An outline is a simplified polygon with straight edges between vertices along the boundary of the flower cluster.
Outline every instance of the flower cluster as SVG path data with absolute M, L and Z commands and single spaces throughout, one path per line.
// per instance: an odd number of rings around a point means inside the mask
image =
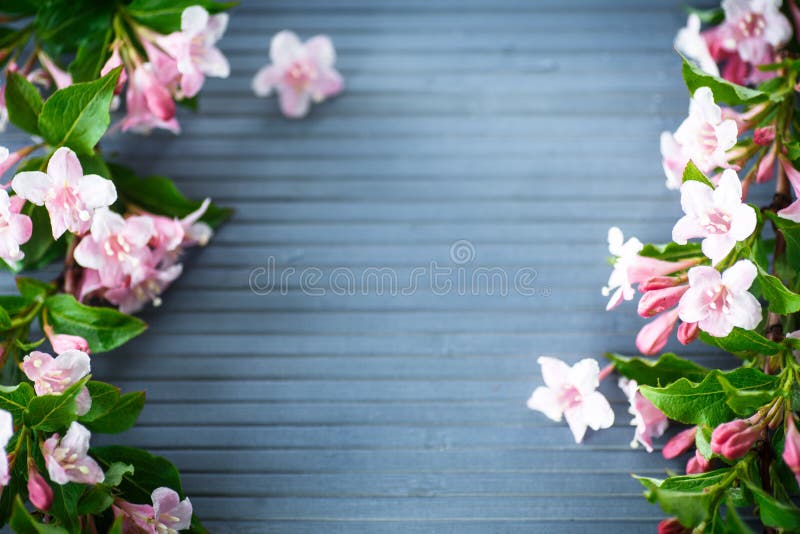
M 675 47 L 683 56 L 683 75 L 690 93 L 689 113 L 676 130 L 661 135 L 661 153 L 667 188 L 679 191 L 683 216 L 675 222 L 667 245 L 645 244 L 633 237 L 625 240 L 620 228 L 609 229 L 608 241 L 613 269 L 603 293 L 608 298 L 607 311 L 638 298 L 637 313 L 647 320 L 634 340 L 641 357 L 606 354 L 611 363 L 601 372 L 595 359 L 583 359 L 572 367 L 554 358 L 539 358 L 544 386 L 536 388 L 527 406 L 557 421 L 565 417 L 576 442 L 583 441 L 586 429 L 610 428 L 615 418 L 607 399 L 598 389 L 602 380 L 616 370 L 635 428 L 632 446 L 642 445 L 649 453 L 659 448 L 667 460 L 687 454 L 685 475 L 640 479 L 651 502 L 658 502 L 669 518 L 659 524 L 659 532 L 746 532 L 740 509 L 754 510 L 767 528 L 794 532 L 800 512 L 796 499 L 800 494 L 800 434 L 796 426 L 800 388 L 800 330 L 800 179 L 800 125 L 797 121 L 800 62 L 796 56 L 800 9 L 792 0 L 724 0 L 720 9 L 693 13 L 675 38 Z M 731 370 L 710 369 L 668 352 L 652 360 L 667 347 L 677 326 L 677 341 L 684 345 L 701 341 L 736 356 L 740 366 Z M 762 208 L 746 202 L 751 187 L 774 181 L 774 199 Z M 660 446 L 656 441 L 674 424 L 685 425 Z

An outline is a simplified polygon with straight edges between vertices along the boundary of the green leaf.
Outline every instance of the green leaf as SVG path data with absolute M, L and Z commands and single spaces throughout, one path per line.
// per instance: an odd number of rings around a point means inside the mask
M 39 135 L 38 119 L 43 106 L 42 97 L 34 85 L 21 75 L 15 72 L 9 72 L 5 91 L 6 105 L 10 122 L 25 131 L 34 135 Z
M 167 34 L 181 29 L 181 14 L 187 7 L 198 5 L 203 7 L 212 14 L 220 12 L 235 6 L 237 2 L 220 3 L 209 0 L 134 0 L 128 7 L 127 11 L 136 21 L 157 31 L 157 32 Z
M 10 316 L 15 316 L 27 311 L 29 307 L 32 303 L 30 299 L 24 297 L 19 295 L 2 295 L 0 298 L 0 305 L 6 312 Z
M 183 496 L 179 474 L 173 464 L 161 457 L 155 456 L 143 450 L 124 446 L 107 446 L 91 448 L 91 455 L 107 467 L 115 463 L 121 463 L 133 466 L 135 472 L 123 474 L 123 479 L 119 486 L 125 497 L 133 502 L 149 502 L 152 491 L 159 487 L 169 487 Z
M 77 507 L 77 515 L 83 515 L 90 514 L 95 515 L 99 515 L 110 507 L 114 503 L 114 498 L 111 494 L 108 488 L 103 485 L 95 485 L 90 489 L 78 500 Z
M 791 265 L 800 265 L 800 224 L 783 218 L 772 212 L 766 211 L 764 213 L 775 225 L 780 231 L 784 238 L 786 246 L 786 255 Z
M 73 296 L 65 294 L 58 294 L 47 298 L 44 305 L 48 320 L 56 332 L 80 336 L 86 339 L 93 353 L 107 352 L 123 344 L 142 333 L 146 328 L 146 324 L 139 319 L 122 313 L 112 308 L 87 306 L 77 302 Z
M 747 486 L 753 494 L 758 505 L 760 518 L 764 525 L 772 527 L 786 529 L 792 531 L 800 529 L 800 508 L 792 504 L 779 502 L 775 498 L 764 491 L 757 485 L 749 481 L 746 481 Z
M 718 375 L 717 379 L 725 392 L 727 405 L 739 416 L 750 416 L 758 409 L 774 399 L 778 394 L 774 389 L 741 390 L 733 385 L 722 375 Z
M 123 516 L 118 516 L 106 534 L 123 534 L 122 526 L 124 518 Z
M 616 371 L 627 378 L 635 381 L 640 385 L 658 386 L 664 384 L 669 384 L 681 378 L 686 378 L 693 381 L 701 381 L 710 370 L 688 360 L 683 359 L 672 353 L 665 353 L 657 360 L 634 357 L 627 357 L 612 353 L 604 354 L 615 366 Z
M 136 205 L 148 212 L 169 217 L 182 218 L 197 210 L 203 202 L 189 200 L 181 193 L 170 179 L 158 176 L 140 178 L 128 168 L 115 164 L 108 164 L 119 195 L 124 203 Z M 211 203 L 201 220 L 213 228 L 222 224 L 232 213 L 231 209 L 221 208 Z
M 736 510 L 736 508 L 729 499 L 726 507 L 725 532 L 729 534 L 754 534 L 754 532 L 742 519 Z
M 782 350 L 781 344 L 772 341 L 752 330 L 746 330 L 736 327 L 730 334 L 724 338 L 714 337 L 704 332 L 700 332 L 700 339 L 711 346 L 715 346 L 732 353 L 750 355 L 755 354 L 772 355 L 776 354 Z
M 784 315 L 796 312 L 800 309 L 800 296 L 787 288 L 780 279 L 768 273 L 757 264 L 758 274 L 757 279 L 759 283 L 763 297 L 768 301 L 769 310 Z
M 110 487 L 117 487 L 122 481 L 124 476 L 129 475 L 133 475 L 135 471 L 133 466 L 131 465 L 119 462 L 115 462 L 109 466 L 105 473 L 105 477 L 103 484 Z
M 726 468 L 697 475 L 689 475 L 673 477 L 663 480 L 641 477 L 636 477 L 647 489 L 644 496 L 651 502 L 658 502 L 665 513 L 676 516 L 683 525 L 689 527 L 696 527 L 711 517 L 712 511 L 711 509 L 715 496 L 709 489 L 723 482 L 730 472 L 730 468 Z
M 80 497 L 83 493 L 86 486 L 71 482 L 63 485 L 52 483 L 50 485 L 53 492 L 53 504 L 48 512 L 59 520 L 70 532 L 75 533 L 80 532 L 80 523 L 76 511 Z
M 696 448 L 705 459 L 711 459 L 714 455 L 711 449 L 710 441 L 712 430 L 706 426 L 698 426 L 695 435 L 695 442 Z
M 4 308 L 0 307 L 0 330 L 6 330 L 11 327 L 11 318 L 8 312 Z
M 698 169 L 694 163 L 690 160 L 685 167 L 684 172 L 682 178 L 682 183 L 685 183 L 689 181 L 696 181 L 701 183 L 707 186 L 711 189 L 715 189 L 711 181 Z
M 10 524 L 11 529 L 18 534 L 68 534 L 67 530 L 59 526 L 44 524 L 40 523 L 31 516 L 26 509 L 19 495 L 17 495 L 14 501 Z
M 770 97 L 764 92 L 735 84 L 716 76 L 710 75 L 688 60 L 683 56 L 681 56 L 683 64 L 682 71 L 685 82 L 689 91 L 692 96 L 699 87 L 709 87 L 714 95 L 714 99 L 717 104 L 724 103 L 732 106 L 758 103 L 766 100 Z
M 35 397 L 35 393 L 31 385 L 27 382 L 23 382 L 14 387 L 0 386 L 0 408 L 10 412 L 16 424 L 19 424 L 22 420 L 23 415 L 30 401 Z
M 88 381 L 87 386 L 92 400 L 91 406 L 88 412 L 79 418 L 79 422 L 85 424 L 107 414 L 118 403 L 120 396 L 120 389 L 110 384 L 96 381 Z
M 15 280 L 18 290 L 22 296 L 31 301 L 43 299 L 48 295 L 55 293 L 57 289 L 55 285 L 32 278 L 28 277 L 18 276 Z
M 87 376 L 66 389 L 63 393 L 56 395 L 42 395 L 31 399 L 24 414 L 25 425 L 31 428 L 45 432 L 58 432 L 68 427 L 77 417 L 76 412 L 77 408 L 75 398 L 90 378 Z
M 713 370 L 699 383 L 695 383 L 685 378 L 680 379 L 666 387 L 661 388 L 642 386 L 639 391 L 666 415 L 671 419 L 688 424 L 706 425 L 712 427 L 735 418 L 735 413 L 727 403 L 729 395 L 718 379 L 721 375 L 731 386 L 743 391 L 760 391 L 774 389 L 778 385 L 779 377 L 767 375 L 753 368 L 739 368 L 729 372 Z
M 123 432 L 134 425 L 145 403 L 145 392 L 133 392 L 122 395 L 114 407 L 107 413 L 91 422 L 87 422 L 86 426 L 93 432 L 111 434 Z
M 91 0 L 45 0 L 41 4 L 35 20 L 36 28 L 37 42 L 42 44 L 49 53 L 55 57 L 66 51 L 73 51 L 88 36 L 95 35 L 100 29 L 111 26 L 111 14 L 116 2 Z
M 684 245 L 679 245 L 673 242 L 665 245 L 660 245 L 646 244 L 639 253 L 640 256 L 655 258 L 665 261 L 678 261 L 693 258 L 703 257 L 701 246 L 699 243 L 688 243 Z
M 75 58 L 69 65 L 69 71 L 75 82 L 81 82 L 92 81 L 96 79 L 100 76 L 100 71 L 110 55 L 109 47 L 112 35 L 112 28 L 108 26 L 84 41 L 78 49 Z
M 39 130 L 43 138 L 53 147 L 67 146 L 80 154 L 92 154 L 95 146 L 105 132 L 110 122 L 109 108 L 116 83 L 122 67 L 118 67 L 100 79 L 92 82 L 77 83 L 53 93 L 44 104 L 38 122 Z

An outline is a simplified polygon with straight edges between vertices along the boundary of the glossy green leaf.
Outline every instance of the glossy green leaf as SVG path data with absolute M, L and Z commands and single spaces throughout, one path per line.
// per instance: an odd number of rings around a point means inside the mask
M 690 61 L 681 55 L 683 63 L 682 71 L 685 83 L 692 96 L 699 87 L 709 87 L 714 95 L 714 99 L 717 104 L 724 103 L 732 106 L 758 103 L 766 100 L 770 97 L 764 92 L 735 84 L 719 77 L 708 74 Z
M 123 432 L 134 425 L 145 403 L 145 396 L 144 392 L 131 392 L 121 396 L 113 408 L 105 414 L 85 424 L 93 432 L 111 434 Z
M 721 373 L 717 378 L 726 395 L 726 404 L 738 415 L 743 417 L 752 415 L 758 409 L 774 399 L 779 393 L 773 389 L 758 389 L 742 390 L 732 385 Z
M 800 529 L 800 509 L 793 504 L 780 502 L 766 492 L 754 483 L 748 482 L 747 484 L 748 488 L 753 494 L 758 505 L 760 518 L 764 525 L 794 531 Z
M 222 3 L 209 0 L 134 0 L 128 6 L 127 11 L 136 21 L 161 33 L 167 34 L 181 29 L 181 14 L 189 6 L 200 5 L 213 14 L 235 6 L 237 2 Z
M 59 526 L 44 524 L 34 519 L 26 509 L 18 494 L 14 501 L 10 522 L 10 526 L 13 531 L 18 534 L 68 534 L 67 530 Z
M 36 396 L 32 386 L 28 382 L 23 382 L 14 387 L 0 386 L 0 408 L 10 412 L 16 424 L 19 424 L 22 420 L 23 415 L 30 401 Z
M 110 51 L 109 47 L 112 35 L 112 30 L 109 25 L 82 42 L 77 51 L 75 58 L 70 64 L 68 69 L 74 81 L 79 82 L 93 81 L 99 77 L 102 68 L 110 55 Z
M 759 283 L 763 297 L 767 300 L 769 309 L 774 312 L 781 314 L 789 314 L 800 311 L 800 295 L 788 289 L 779 278 L 769 274 L 762 268 L 757 265 L 758 273 L 757 279 Z
M 179 474 L 175 467 L 167 460 L 140 449 L 122 446 L 107 446 L 91 448 L 91 455 L 107 468 L 116 463 L 120 463 L 133 466 L 134 471 L 123 475 L 122 480 L 119 486 L 123 494 L 133 502 L 149 502 L 152 491 L 159 487 L 168 487 L 182 495 L 182 489 Z
M 708 489 L 723 482 L 731 470 L 726 468 L 706 473 L 673 477 L 663 480 L 641 477 L 636 477 L 646 488 L 645 496 L 651 502 L 658 503 L 666 514 L 677 517 L 683 525 L 691 528 L 699 525 L 709 519 L 713 512 L 711 508 L 714 501 L 714 494 Z
M 8 118 L 11 123 L 23 130 L 34 135 L 39 135 L 38 121 L 43 105 L 43 101 L 38 89 L 23 76 L 15 72 L 9 72 L 5 90 L 6 107 L 8 112 Z
M 694 163 L 690 160 L 687 164 L 684 170 L 682 177 L 682 182 L 685 183 L 688 181 L 696 181 L 701 183 L 707 186 L 712 189 L 714 189 L 714 186 L 710 180 L 698 169 Z
M 98 418 L 109 413 L 119 400 L 120 396 L 120 389 L 110 384 L 96 381 L 88 381 L 87 386 L 92 400 L 90 410 L 84 415 L 79 417 L 79 421 L 84 424 L 93 421 Z
M 665 245 L 660 245 L 646 244 L 638 255 L 659 259 L 665 261 L 678 261 L 693 258 L 700 258 L 704 257 L 700 243 L 688 243 L 684 245 L 679 245 L 673 242 Z
M 640 385 L 658 386 L 669 384 L 681 378 L 686 378 L 693 381 L 700 381 L 708 374 L 709 370 L 693 362 L 679 357 L 672 353 L 665 353 L 656 360 L 651 358 L 627 357 L 612 353 L 604 354 L 615 366 L 616 371 L 621 375 L 635 381 Z
M 718 337 L 714 337 L 704 332 L 700 332 L 700 339 L 709 345 L 718 347 L 728 352 L 748 355 L 753 354 L 772 355 L 776 354 L 782 350 L 781 344 L 772 341 L 752 330 L 746 330 L 736 327 L 729 335 L 723 338 Z
M 67 388 L 64 393 L 38 396 L 30 400 L 23 417 L 26 426 L 44 432 L 57 432 L 66 429 L 77 417 L 77 407 L 75 399 L 90 377 L 86 377 Z

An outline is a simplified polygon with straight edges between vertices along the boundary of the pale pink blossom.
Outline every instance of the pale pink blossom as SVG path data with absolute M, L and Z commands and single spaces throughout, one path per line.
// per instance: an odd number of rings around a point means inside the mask
M 120 53 L 120 44 L 117 40 L 112 46 L 112 54 L 101 69 L 100 73 L 103 77 L 116 68 L 124 65 Z M 127 80 L 127 73 L 125 68 L 122 68 L 118 77 L 114 92 L 115 95 L 120 94 Z
M 710 444 L 712 452 L 733 460 L 743 457 L 764 433 L 765 424 L 759 412 L 748 419 L 738 419 L 718 425 L 712 433 Z
M 10 481 L 10 474 L 7 454 L 5 454 L 6 448 L 14 433 L 13 417 L 8 411 L 0 409 L 0 449 L 3 453 L 0 456 L 0 486 L 7 486 Z
M 701 21 L 697 14 L 693 13 L 689 15 L 686 26 L 678 31 L 674 41 L 674 48 L 683 55 L 697 63 L 700 68 L 707 73 L 715 76 L 719 76 L 719 70 L 717 64 L 712 56 L 705 38 L 700 33 Z
M 113 510 L 115 517 L 123 517 L 123 532 L 128 534 L 149 533 L 147 534 L 175 533 L 189 528 L 192 516 L 192 504 L 188 498 L 181 500 L 177 492 L 169 488 L 159 487 L 151 493 L 152 505 L 135 504 L 119 499 L 113 504 Z
M 274 36 L 271 43 L 270 54 L 272 64 L 260 69 L 252 81 L 252 88 L 257 96 L 267 97 L 275 89 L 279 94 L 281 109 L 285 116 L 299 119 L 307 114 L 312 101 L 318 103 L 342 91 L 343 83 L 341 76 L 334 68 L 336 56 L 331 40 L 327 36 L 318 35 L 301 44 L 296 34 L 290 31 L 282 31 Z
M 228 14 L 222 13 L 211 16 L 202 6 L 191 6 L 184 10 L 181 17 L 181 30 L 159 39 L 158 44 L 175 59 L 180 76 L 180 89 L 183 97 L 191 98 L 196 95 L 202 87 L 206 76 L 227 78 L 231 71 L 227 60 L 215 43 L 224 35 L 228 21 Z
M 60 334 L 56 333 L 50 325 L 45 324 L 44 328 L 44 332 L 51 344 L 55 353 L 59 355 L 70 350 L 74 350 L 89 354 L 90 350 L 88 343 L 85 338 L 76 335 Z
M 55 84 L 58 89 L 62 89 L 73 84 L 73 80 L 71 75 L 57 66 L 48 55 L 40 51 L 38 55 L 39 60 Z
M 23 359 L 21 366 L 23 371 L 30 380 L 34 382 L 34 389 L 37 395 L 56 395 L 60 394 L 90 373 L 90 358 L 84 351 L 71 349 L 63 352 L 54 358 L 49 354 L 38 351 L 33 351 Z M 78 416 L 87 413 L 91 406 L 91 397 L 88 390 L 85 386 L 76 398 Z
M 666 344 L 673 329 L 678 319 L 678 309 L 676 308 L 664 312 L 642 327 L 637 335 L 635 342 L 637 348 L 643 355 L 653 355 L 661 351 Z
M 786 158 L 782 155 L 779 155 L 779 162 L 795 193 L 795 201 L 785 208 L 781 209 L 776 213 L 781 217 L 799 223 L 800 223 L 800 171 L 794 168 L 793 164 Z
M 682 145 L 676 140 L 674 134 L 664 131 L 660 137 L 660 149 L 662 157 L 662 165 L 666 178 L 666 187 L 672 190 L 676 190 L 680 188 L 684 171 L 689 161 L 689 157 L 684 150 Z
M 582 441 L 587 427 L 597 430 L 611 427 L 614 421 L 614 413 L 605 397 L 596 390 L 599 385 L 600 368 L 594 359 L 583 359 L 571 367 L 557 359 L 549 357 L 541 357 L 537 360 L 541 367 L 544 385 L 537 388 L 527 402 L 528 408 L 539 411 L 554 421 L 560 421 L 563 415 L 566 420 L 577 444 Z
M 160 296 L 169 285 L 182 274 L 182 264 L 176 264 L 160 268 L 151 269 L 146 277 L 139 283 L 135 285 L 124 285 L 106 290 L 104 295 L 107 300 L 118 307 L 121 312 L 128 314 L 132 314 L 141 310 L 147 302 L 152 302 L 154 306 L 160 306 L 162 301 Z
M 773 52 L 787 43 L 792 34 L 792 29 L 788 20 L 780 11 L 780 0 L 723 0 L 722 7 L 725 13 L 725 21 L 719 28 L 722 47 L 729 52 L 736 52 L 744 62 L 754 65 L 759 65 L 773 62 Z
M 96 270 L 99 275 L 101 284 L 107 287 L 116 287 L 128 281 L 134 285 L 139 283 L 146 278 L 151 268 L 151 252 L 147 245 L 156 231 L 151 218 L 141 216 L 123 217 L 107 209 L 96 211 L 90 233 L 79 242 L 74 251 L 75 261 L 83 267 Z
M 111 205 L 117 198 L 117 192 L 113 182 L 94 174 L 84 175 L 80 162 L 74 152 L 68 148 L 62 146 L 53 154 L 47 166 L 47 172 L 33 171 L 22 172 L 16 175 L 12 182 L 12 189 L 21 197 L 37 205 L 45 205 L 50 216 L 53 237 L 57 239 L 67 230 L 80 236 L 90 229 L 95 209 Z
M 42 452 L 50 479 L 57 484 L 63 485 L 72 482 L 91 485 L 103 482 L 104 478 L 104 473 L 95 460 L 88 455 L 89 445 L 91 434 L 86 428 L 79 423 L 74 421 L 70 426 L 65 436 L 61 439 L 57 433 L 53 435 L 42 444 Z
M 690 289 L 682 297 L 678 307 L 681 320 L 690 323 L 697 323 L 700 329 L 715 337 L 726 337 L 736 326 L 748 330 L 754 329 L 762 319 L 761 306 L 757 299 L 748 291 L 757 274 L 756 266 L 750 260 L 742 259 L 722 273 L 712 267 L 700 266 L 692 268 L 688 273 Z
M 689 238 L 703 238 L 702 247 L 703 252 L 715 265 L 729 254 L 737 242 L 745 239 L 753 233 L 757 223 L 755 210 L 750 206 L 742 202 L 742 190 L 741 183 L 735 171 L 727 169 L 723 173 L 715 190 L 703 183 L 692 180 L 685 182 L 681 187 L 681 203 L 685 216 L 678 220 L 672 231 L 673 240 L 679 244 L 685 244 Z
M 131 130 L 140 133 L 148 133 L 155 128 L 166 129 L 176 134 L 180 132 L 180 127 L 175 116 L 176 112 L 175 103 L 169 90 L 157 78 L 152 66 L 149 62 L 139 66 L 133 71 L 126 95 L 126 115 L 121 124 L 122 131 Z
M 708 173 L 719 167 L 725 168 L 729 166 L 726 151 L 735 145 L 738 133 L 738 126 L 734 120 L 723 118 L 721 108 L 715 104 L 713 95 L 709 87 L 700 87 L 695 92 L 690 102 L 689 114 L 674 134 L 674 143 L 666 154 L 663 153 L 665 170 L 676 165 L 679 158 L 677 153 L 673 153 L 676 149 L 675 145 L 679 146 L 682 158 L 693 161 L 696 166 L 704 173 Z M 677 181 L 677 172 L 673 177 L 668 173 L 668 184 L 675 186 Z M 662 152 L 664 148 L 664 141 L 662 137 Z M 667 160 L 676 162 L 668 165 Z
M 23 258 L 24 254 L 19 247 L 32 237 L 32 222 L 29 216 L 20 213 L 26 200 L 18 196 L 10 197 L 5 189 L 0 189 L 0 258 L 9 262 L 17 261 Z
M 665 459 L 672 459 L 688 451 L 695 443 L 696 434 L 697 430 L 697 426 L 693 426 L 680 432 L 671 438 L 664 446 L 662 450 L 662 454 Z
M 653 452 L 652 439 L 662 436 L 668 426 L 669 422 L 666 416 L 651 402 L 644 397 L 640 392 L 636 381 L 621 377 L 619 381 L 619 386 L 625 394 L 629 402 L 629 412 L 633 417 L 631 424 L 636 427 L 631 447 L 635 448 L 641 443 L 648 452 Z
M 29 500 L 38 509 L 44 511 L 48 511 L 52 505 L 54 496 L 52 489 L 41 474 L 37 470 L 35 464 L 29 464 L 27 487 Z
M 783 460 L 790 469 L 800 484 L 800 434 L 797 429 L 794 420 L 794 415 L 790 412 L 786 419 L 784 449 L 782 456 Z

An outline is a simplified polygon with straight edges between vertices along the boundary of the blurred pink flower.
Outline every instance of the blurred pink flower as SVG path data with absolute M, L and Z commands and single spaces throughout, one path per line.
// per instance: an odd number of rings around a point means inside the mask
M 715 60 L 712 56 L 705 38 L 700 34 L 701 21 L 697 14 L 693 13 L 689 15 L 686 26 L 678 31 L 674 41 L 674 48 L 679 52 L 688 58 L 696 62 L 703 71 L 714 76 L 719 76 L 719 70 Z
M 744 62 L 754 65 L 759 65 L 772 62 L 774 50 L 786 44 L 792 35 L 792 29 L 788 19 L 780 11 L 780 2 L 773 0 L 723 0 L 722 5 L 725 15 L 725 21 L 718 28 L 722 47 L 729 52 L 736 52 Z
M 676 308 L 662 313 L 641 328 L 637 335 L 635 342 L 638 350 L 645 355 L 654 355 L 663 349 L 678 319 L 678 310 Z
M 131 130 L 140 133 L 148 133 L 154 128 L 166 129 L 176 134 L 180 132 L 180 127 L 175 116 L 176 111 L 175 104 L 169 91 L 156 76 L 152 63 L 145 63 L 134 70 L 131 76 L 131 82 L 128 87 L 126 97 L 127 113 L 121 124 L 122 131 Z
M 8 444 L 14 434 L 13 417 L 8 411 L 0 409 L 0 448 L 3 452 L 0 456 L 0 486 L 7 486 L 10 481 L 10 477 L 8 461 L 8 457 L 5 451 Z
M 90 373 L 90 358 L 85 352 L 73 349 L 64 351 L 54 358 L 49 354 L 38 351 L 34 351 L 24 357 L 21 367 L 26 376 L 34 383 L 34 389 L 37 395 L 56 395 L 60 394 L 84 377 Z M 85 386 L 76 398 L 78 416 L 87 413 L 91 406 L 91 396 Z
M 618 384 L 626 396 L 630 404 L 629 413 L 634 416 L 630 424 L 636 427 L 631 447 L 635 448 L 641 443 L 649 453 L 653 451 L 652 440 L 663 435 L 669 424 L 667 417 L 653 404 L 640 393 L 637 381 L 621 377 Z
M 42 451 L 50 479 L 57 484 L 63 485 L 72 482 L 83 484 L 96 484 L 104 481 L 104 473 L 95 460 L 88 455 L 89 443 L 91 435 L 89 431 L 78 422 L 73 421 L 64 437 L 60 438 L 58 433 L 53 435 L 42 444 Z
M 193 511 L 191 501 L 187 498 L 181 501 L 178 493 L 167 487 L 159 487 L 151 493 L 152 505 L 135 504 L 119 499 L 114 502 L 113 509 L 115 517 L 123 517 L 123 533 L 128 534 L 136 534 L 145 533 L 149 534 L 174 533 L 189 528 Z
M 29 216 L 20 213 L 25 202 L 23 198 L 16 196 L 10 197 L 5 189 L 0 189 L 0 259 L 12 262 L 22 259 L 24 255 L 19 246 L 25 243 L 32 237 L 32 222 Z
M 779 157 L 779 162 L 789 181 L 794 191 L 796 197 L 795 201 L 785 208 L 781 209 L 777 213 L 780 217 L 800 223 L 800 171 L 794 168 L 793 163 L 781 154 Z
M 706 472 L 710 469 L 710 462 L 701 454 L 699 450 L 695 450 L 695 454 L 687 461 L 686 470 L 686 474 L 698 474 Z
M 342 91 L 343 83 L 341 76 L 334 68 L 336 56 L 331 40 L 327 36 L 318 35 L 301 44 L 296 34 L 290 31 L 282 31 L 274 36 L 271 43 L 270 54 L 272 64 L 260 69 L 252 81 L 252 88 L 257 96 L 267 97 L 275 89 L 279 94 L 281 109 L 285 116 L 299 119 L 307 114 L 312 101 L 317 103 Z
M 614 413 L 605 397 L 596 390 L 599 385 L 600 368 L 594 359 L 583 359 L 571 367 L 557 359 L 549 357 L 541 357 L 537 360 L 541 367 L 542 375 L 545 385 L 537 388 L 527 402 L 528 408 L 539 411 L 552 420 L 559 421 L 565 417 L 576 442 L 581 442 L 588 427 L 596 430 L 610 427 L 614 421 Z
M 688 451 L 695 444 L 695 440 L 697 429 L 695 425 L 680 432 L 669 439 L 662 449 L 662 454 L 665 459 L 672 459 Z
M 44 511 L 48 511 L 52 504 L 54 495 L 52 489 L 41 474 L 36 470 L 35 464 L 30 464 L 28 472 L 28 477 L 27 486 L 29 499 L 34 506 L 40 510 Z
M 44 332 L 51 344 L 55 353 L 59 355 L 70 350 L 74 350 L 83 352 L 89 354 L 90 351 L 88 343 L 84 338 L 76 335 L 60 334 L 56 333 L 50 325 L 45 324 L 44 328 Z
M 793 473 L 800 484 L 800 434 L 797 429 L 794 421 L 794 417 L 793 413 L 789 413 L 786 419 L 785 433 L 784 450 L 782 454 L 783 460 Z
M 113 182 L 94 174 L 84 175 L 80 162 L 74 152 L 68 148 L 62 146 L 53 154 L 48 164 L 46 173 L 38 171 L 28 171 L 17 174 L 12 181 L 12 189 L 21 197 L 37 205 L 45 205 L 50 216 L 53 237 L 57 239 L 67 230 L 80 236 L 90 229 L 95 210 L 110 205 L 116 201 L 117 195 Z

